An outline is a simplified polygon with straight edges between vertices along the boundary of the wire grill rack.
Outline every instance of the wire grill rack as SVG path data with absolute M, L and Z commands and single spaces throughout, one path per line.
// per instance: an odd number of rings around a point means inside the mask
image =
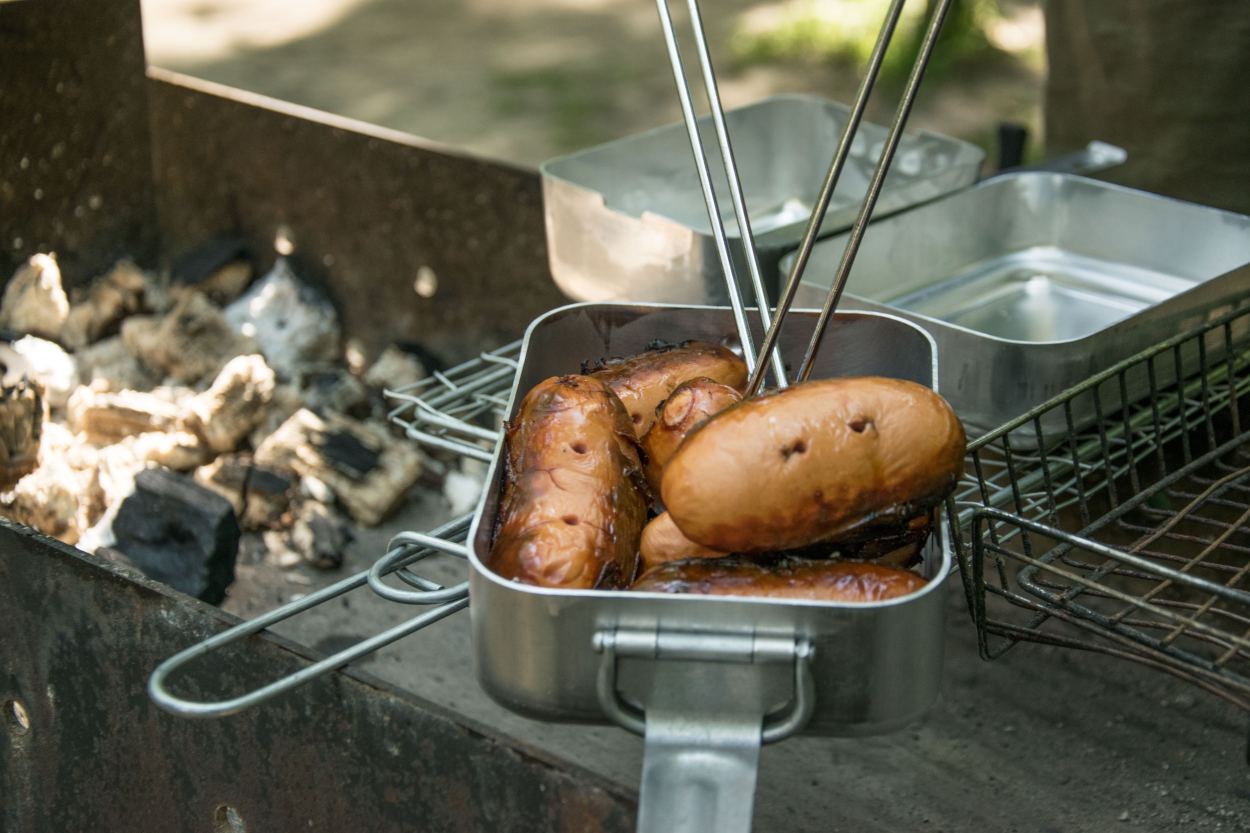
M 968 606 L 978 629 L 982 655 L 989 660 L 1024 639 L 1081 648 L 1132 659 L 1174 673 L 1250 711 L 1250 300 L 1248 296 L 1211 323 L 1167 340 L 1103 372 L 969 444 L 966 476 L 948 503 Z M 410 387 L 388 393 L 395 405 L 389 417 L 419 443 L 481 459 L 489 459 L 513 382 L 519 343 L 512 343 Z
M 1037 641 L 1092 650 L 1132 659 L 1176 675 L 1250 711 L 1250 308 L 1244 299 L 1229 312 L 1198 329 L 1177 335 L 1097 375 L 970 444 L 968 456 L 969 475 L 948 508 L 961 521 L 956 550 L 983 657 L 995 658 L 1019 641 Z

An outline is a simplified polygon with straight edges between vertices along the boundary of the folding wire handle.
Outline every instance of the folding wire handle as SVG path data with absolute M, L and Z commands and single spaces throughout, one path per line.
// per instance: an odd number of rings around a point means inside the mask
M 447 588 L 417 577 L 419 590 L 405 593 L 381 584 L 381 575 L 391 571 L 404 571 L 411 564 L 438 552 L 464 558 L 467 554 L 466 546 L 445 539 L 462 536 L 467 532 L 472 516 L 465 515 L 438 528 L 431 533 L 403 533 L 394 539 L 388 552 L 373 568 L 358 573 L 251 620 L 243 622 L 186 649 L 165 660 L 153 672 L 148 681 L 148 695 L 162 709 L 183 717 L 219 717 L 233 714 L 266 701 L 340 668 L 362 657 L 445 618 L 469 606 L 467 582 Z M 438 605 L 432 609 L 284 677 L 238 696 L 221 701 L 196 701 L 173 694 L 168 687 L 169 678 L 188 664 L 228 645 L 253 635 L 365 584 L 386 589 L 390 600 L 409 604 Z

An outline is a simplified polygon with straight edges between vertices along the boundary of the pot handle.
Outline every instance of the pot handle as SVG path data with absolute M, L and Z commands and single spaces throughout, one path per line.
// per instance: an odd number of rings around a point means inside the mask
M 815 688 L 811 670 L 812 644 L 804 638 L 717 634 L 659 633 L 654 631 L 612 630 L 598 632 L 593 645 L 602 655 L 597 690 L 604 712 L 622 727 L 645 737 L 637 833 L 750 833 L 760 745 L 789 737 L 805 725 L 815 709 Z M 718 670 L 739 675 L 748 668 L 764 678 L 789 663 L 794 687 L 789 702 L 771 713 L 767 701 L 736 697 L 728 675 L 718 686 Z M 642 708 L 627 703 L 618 687 L 618 662 L 622 657 L 653 664 Z M 725 701 L 715 702 L 716 691 L 729 693 Z M 695 679 L 698 675 L 698 696 L 691 697 Z
M 446 588 L 405 571 L 409 565 L 438 552 L 467 558 L 466 546 L 448 539 L 461 538 L 466 535 L 472 514 L 460 517 L 430 533 L 402 533 L 394 538 L 387 553 L 373 567 L 306 596 L 292 601 L 254 619 L 237 624 L 170 657 L 157 666 L 148 680 L 148 694 L 157 706 L 177 716 L 198 718 L 227 716 L 259 704 L 325 675 L 465 608 L 469 603 L 467 582 Z M 436 606 L 410 619 L 284 677 L 235 697 L 217 701 L 197 701 L 175 695 L 168 688 L 169 677 L 193 661 L 366 584 L 385 597 L 406 603 Z M 417 587 L 418 591 L 400 591 L 382 584 L 382 576 L 395 571 L 407 582 Z

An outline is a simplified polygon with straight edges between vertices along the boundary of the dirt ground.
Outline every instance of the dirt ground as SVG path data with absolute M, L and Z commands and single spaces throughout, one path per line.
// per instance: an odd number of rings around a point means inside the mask
M 143 0 L 148 61 L 170 69 L 404 131 L 492 157 L 532 165 L 547 158 L 679 119 L 677 105 L 654 4 L 638 0 L 307 0 Z M 1016 2 L 991 37 L 1010 53 L 986 65 L 951 72 L 926 82 L 911 124 L 970 139 L 991 149 L 995 124 L 1008 119 L 1038 125 L 1042 77 L 1042 18 L 1034 2 Z M 785 16 L 806 0 L 718 0 L 703 7 L 726 105 L 735 106 L 777 92 L 809 92 L 850 101 L 859 78 L 855 65 L 799 58 L 746 61 L 732 55 L 728 43 L 745 25 Z M 882 91 L 869 117 L 887 121 L 895 103 L 892 91 Z M 683 3 L 672 3 L 680 28 Z

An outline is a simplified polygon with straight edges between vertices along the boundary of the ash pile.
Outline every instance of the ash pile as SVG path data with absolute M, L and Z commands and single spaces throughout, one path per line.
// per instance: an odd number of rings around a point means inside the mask
M 270 272 L 258 279 L 240 247 L 216 242 L 175 264 L 170 274 L 157 275 L 123 260 L 79 290 L 66 293 L 55 255 L 34 255 L 6 283 L 0 305 L 0 514 L 84 550 L 115 560 L 212 604 L 223 601 L 241 553 L 285 567 L 338 568 L 356 527 L 379 525 L 417 489 L 435 486 L 445 468 L 389 428 L 381 391 L 415 383 L 427 373 L 421 356 L 395 345 L 368 363 L 359 348 L 343 338 L 334 306 L 280 258 Z M 464 477 L 457 476 L 451 502 L 464 507 Z

